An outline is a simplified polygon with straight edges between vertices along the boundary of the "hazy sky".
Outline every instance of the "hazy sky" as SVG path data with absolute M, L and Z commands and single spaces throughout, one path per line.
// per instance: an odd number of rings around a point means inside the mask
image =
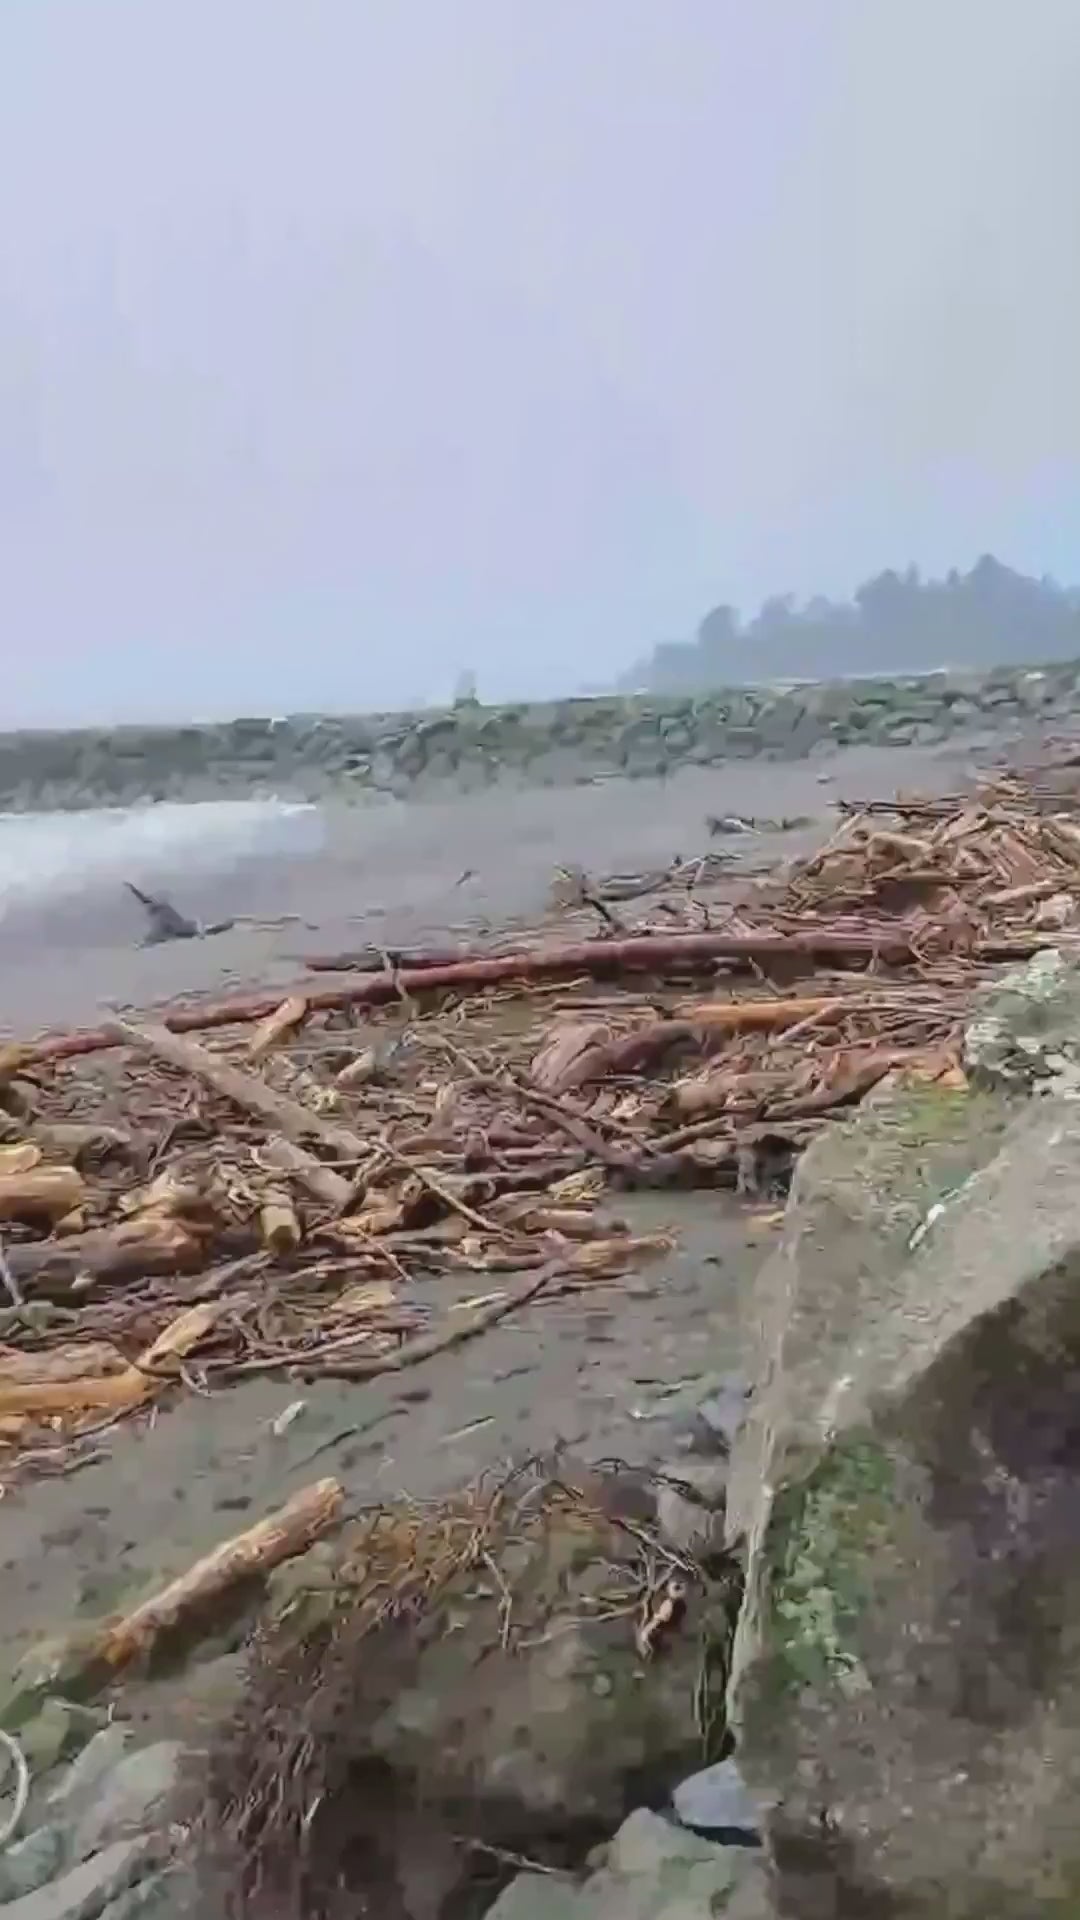
M 881 564 L 966 565 L 985 547 L 1023 568 L 1080 580 L 1080 12 L 1079 0 L 0 0 L 0 583 L 4 647 L 0 724 L 397 704 L 446 695 L 465 666 L 487 696 L 567 690 L 610 676 L 658 639 L 686 636 L 719 598 L 750 606 L 771 590 L 844 592 Z

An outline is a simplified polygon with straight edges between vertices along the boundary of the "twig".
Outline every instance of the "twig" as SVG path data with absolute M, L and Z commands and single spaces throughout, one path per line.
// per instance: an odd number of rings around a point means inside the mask
M 365 1379 L 411 1367 L 465 1342 L 490 1328 L 535 1297 L 560 1270 L 547 1265 L 502 1298 L 477 1311 L 470 1316 L 431 1334 L 406 1342 L 393 1353 L 371 1358 L 336 1362 L 327 1367 L 320 1367 L 304 1377 L 324 1377 L 350 1379 Z M 305 1373 L 303 1356 L 298 1356 L 298 1371 Z

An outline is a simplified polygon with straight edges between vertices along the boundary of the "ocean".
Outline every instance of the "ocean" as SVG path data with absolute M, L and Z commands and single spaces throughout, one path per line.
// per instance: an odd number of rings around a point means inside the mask
M 66 812 L 0 814 L 0 921 L 100 890 L 111 891 L 130 879 L 152 891 L 156 882 L 177 874 L 208 876 L 266 856 L 317 855 L 323 844 L 323 821 L 318 807 L 270 799 L 257 801 L 163 802 Z

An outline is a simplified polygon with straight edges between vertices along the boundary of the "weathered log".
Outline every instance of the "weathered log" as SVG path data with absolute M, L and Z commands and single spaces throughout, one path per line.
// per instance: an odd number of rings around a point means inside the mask
M 284 999 L 275 1010 L 260 1023 L 247 1048 L 247 1058 L 254 1064 L 275 1048 L 282 1039 L 293 1034 L 303 1023 L 307 1017 L 308 1003 L 305 995 L 293 994 Z
M 265 1195 L 259 1217 L 260 1231 L 263 1243 L 267 1250 L 276 1257 L 281 1257 L 296 1250 L 302 1238 L 300 1223 L 287 1193 L 281 1192 L 270 1192 Z
M 108 1369 L 109 1360 L 116 1361 L 115 1351 L 98 1343 L 6 1358 L 0 1367 L 0 1416 L 61 1416 L 95 1409 L 119 1412 L 138 1406 L 172 1377 L 166 1363 L 189 1353 L 235 1300 L 199 1303 L 179 1315 L 130 1366 Z M 87 1370 L 97 1361 L 97 1371 Z
M 353 1131 L 307 1108 L 253 1074 L 235 1066 L 164 1026 L 117 1020 L 110 1026 L 117 1039 L 146 1056 L 200 1080 L 208 1087 L 301 1147 L 307 1139 L 316 1139 L 333 1152 L 352 1161 L 363 1160 L 369 1152 L 367 1144 Z
M 205 1236 L 190 1223 L 166 1214 L 149 1213 L 59 1240 L 7 1246 L 6 1261 L 15 1281 L 31 1283 L 41 1292 L 57 1286 L 65 1291 L 82 1278 L 111 1280 L 198 1270 L 205 1260 Z
M 105 1629 L 95 1653 L 97 1662 L 116 1672 L 149 1653 L 161 1638 L 202 1614 L 240 1583 L 269 1573 L 282 1562 L 303 1552 L 333 1527 L 339 1517 L 343 1500 L 342 1488 L 336 1480 L 328 1478 L 314 1483 L 292 1497 L 284 1506 L 243 1533 L 223 1543 L 172 1582 Z
M 354 1191 L 353 1182 L 320 1161 L 290 1139 L 278 1136 L 258 1147 L 259 1163 L 297 1176 L 312 1195 L 339 1214 L 351 1203 Z
M 85 1182 L 73 1166 L 19 1165 L 16 1161 L 10 1171 L 0 1171 L 0 1221 L 55 1221 L 79 1205 L 86 1195 Z
M 819 962 L 833 966 L 906 965 L 919 957 L 910 937 L 890 930 L 833 932 L 826 928 L 790 936 L 764 933 L 738 936 L 717 932 L 671 935 L 642 935 L 623 940 L 602 940 L 495 956 L 485 955 L 443 966 L 372 974 L 354 983 L 306 994 L 310 1013 L 384 1004 L 428 991 L 469 990 L 494 985 L 584 973 L 598 977 L 624 972 L 663 975 L 723 960 L 744 971 L 780 966 L 810 971 Z M 175 1009 L 164 1016 L 162 1029 L 177 1035 L 264 1019 L 281 1004 L 281 991 Z M 45 1036 L 28 1051 L 33 1062 L 81 1056 L 126 1043 L 118 1021 L 102 1028 Z M 1028 958 L 1042 943 L 1037 935 L 974 941 L 971 956 L 984 962 Z

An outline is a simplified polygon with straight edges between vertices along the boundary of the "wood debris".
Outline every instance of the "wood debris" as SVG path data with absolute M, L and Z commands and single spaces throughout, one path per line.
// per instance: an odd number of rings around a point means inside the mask
M 252 1374 L 362 1379 L 420 1364 L 515 1312 L 552 1313 L 565 1293 L 615 1285 L 636 1262 L 662 1256 L 669 1241 L 639 1234 L 620 1215 L 619 1197 L 636 1188 L 710 1187 L 774 1207 L 805 1144 L 898 1069 L 953 1089 L 964 1084 L 959 1041 L 972 990 L 1004 960 L 1080 939 L 1080 774 L 1072 785 L 1008 776 L 970 795 L 843 808 L 836 834 L 812 857 L 750 880 L 713 858 L 581 887 L 534 932 L 492 952 L 389 955 L 340 984 L 169 1009 L 156 1019 L 5 1046 L 0 1059 L 0 1372 L 0 1484 L 18 1469 L 20 1448 L 68 1444 L 104 1412 L 138 1415 L 166 1396 L 215 1389 Z M 584 919 L 606 897 L 640 918 L 618 929 Z M 469 1276 L 473 1307 L 455 1307 L 432 1282 Z

